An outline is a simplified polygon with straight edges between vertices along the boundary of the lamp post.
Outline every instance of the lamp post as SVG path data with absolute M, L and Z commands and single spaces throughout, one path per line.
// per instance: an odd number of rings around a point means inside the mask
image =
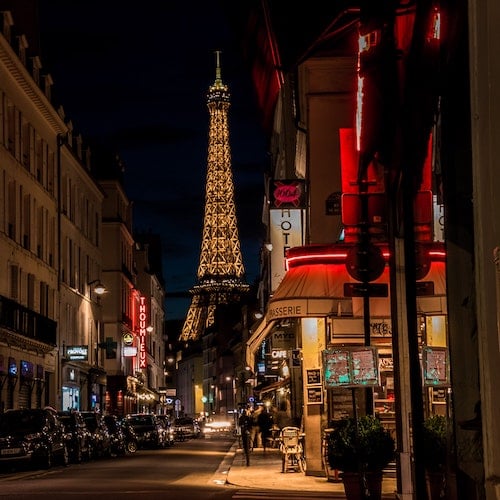
M 226 379 L 225 390 L 225 400 L 226 416 L 227 416 L 229 412 L 228 411 L 228 388 L 229 382 L 231 379 L 231 377 L 227 376 L 226 375 L 225 381 Z
M 99 367 L 99 356 L 102 331 L 102 313 L 100 300 L 96 300 L 107 291 L 100 279 L 88 281 L 86 286 L 90 287 L 89 299 L 92 303 L 92 290 L 97 296 L 94 302 L 96 309 L 92 305 L 92 312 L 94 317 L 95 331 L 96 338 L 94 343 L 94 329 L 92 326 L 89 336 L 90 349 L 93 354 L 93 360 L 89 358 L 89 362 L 94 365 L 95 373 L 91 376 L 89 372 L 87 402 L 89 410 L 95 408 L 98 404 L 102 404 L 103 395 L 102 386 L 99 381 L 98 375 Z
M 215 389 L 215 385 L 211 384 L 210 387 L 209 401 L 210 415 L 212 415 L 214 411 L 214 405 Z

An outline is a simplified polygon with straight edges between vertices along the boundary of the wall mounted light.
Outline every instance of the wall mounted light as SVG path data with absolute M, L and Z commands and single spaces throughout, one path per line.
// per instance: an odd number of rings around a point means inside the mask
M 101 282 L 98 278 L 97 280 L 94 280 L 88 283 L 88 286 L 91 286 L 95 284 L 95 285 L 93 288 L 94 292 L 99 295 L 101 295 L 105 293 L 106 292 L 106 288 Z

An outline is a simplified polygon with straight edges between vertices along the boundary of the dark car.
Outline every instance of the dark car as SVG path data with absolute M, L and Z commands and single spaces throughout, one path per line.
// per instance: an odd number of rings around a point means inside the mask
M 58 418 L 56 411 L 50 408 L 38 409 L 10 409 L 0 414 L 0 463 L 3 470 L 6 465 L 13 464 L 49 468 L 56 463 L 67 465 L 69 460 L 64 427 L 62 423 Z
M 91 434 L 92 440 L 92 458 L 98 458 L 109 457 L 112 455 L 111 448 L 111 438 L 107 427 L 104 421 L 104 417 L 101 413 L 90 411 L 83 411 L 81 413 L 84 419 L 86 425 Z
M 137 436 L 139 448 L 162 448 L 166 446 L 166 441 L 164 428 L 157 418 L 155 414 L 149 414 L 142 413 L 138 414 L 128 414 L 125 419 L 133 428 Z
M 124 430 L 122 425 L 117 416 L 109 414 L 104 416 L 104 421 L 107 427 L 111 440 L 111 453 L 117 455 L 123 455 L 127 452 L 126 443 L 126 438 Z
M 189 438 L 198 438 L 201 433 L 201 429 L 197 419 L 189 417 L 179 417 L 174 420 L 174 430 L 175 436 L 177 440 L 183 440 Z
M 165 439 L 165 446 L 173 446 L 175 442 L 175 437 L 174 428 L 168 416 L 164 414 L 156 414 L 157 418 L 164 429 Z
M 83 460 L 89 460 L 92 456 L 92 438 L 81 413 L 75 410 L 71 410 L 67 411 L 61 411 L 57 412 L 59 419 L 63 424 L 65 428 L 66 442 L 70 460 L 75 463 L 79 463 Z

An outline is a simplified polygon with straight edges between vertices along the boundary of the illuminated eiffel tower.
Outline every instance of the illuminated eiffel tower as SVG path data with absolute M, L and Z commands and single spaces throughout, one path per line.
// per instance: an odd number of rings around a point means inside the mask
M 203 232 L 199 267 L 197 273 L 197 284 L 190 290 L 192 299 L 180 337 L 182 341 L 199 339 L 206 329 L 215 324 L 215 312 L 218 305 L 236 303 L 250 288 L 244 281 L 245 273 L 238 234 L 229 139 L 228 112 L 230 104 L 230 94 L 227 87 L 221 79 L 220 52 L 216 51 L 216 77 L 207 94 L 207 103 L 209 114 L 208 158 Z

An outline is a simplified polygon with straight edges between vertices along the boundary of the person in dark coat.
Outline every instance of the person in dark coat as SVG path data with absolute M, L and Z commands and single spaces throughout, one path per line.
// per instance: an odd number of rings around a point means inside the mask
M 273 421 L 272 416 L 265 408 L 258 416 L 258 422 L 261 435 L 262 444 L 264 451 L 266 451 L 266 447 L 271 437 L 271 430 L 273 425 Z
M 246 465 L 249 466 L 250 464 L 249 455 L 250 457 L 250 434 L 253 423 L 252 419 L 247 410 L 243 410 L 238 420 L 238 424 L 240 428 L 241 434 L 242 448 L 243 448 L 246 460 Z

